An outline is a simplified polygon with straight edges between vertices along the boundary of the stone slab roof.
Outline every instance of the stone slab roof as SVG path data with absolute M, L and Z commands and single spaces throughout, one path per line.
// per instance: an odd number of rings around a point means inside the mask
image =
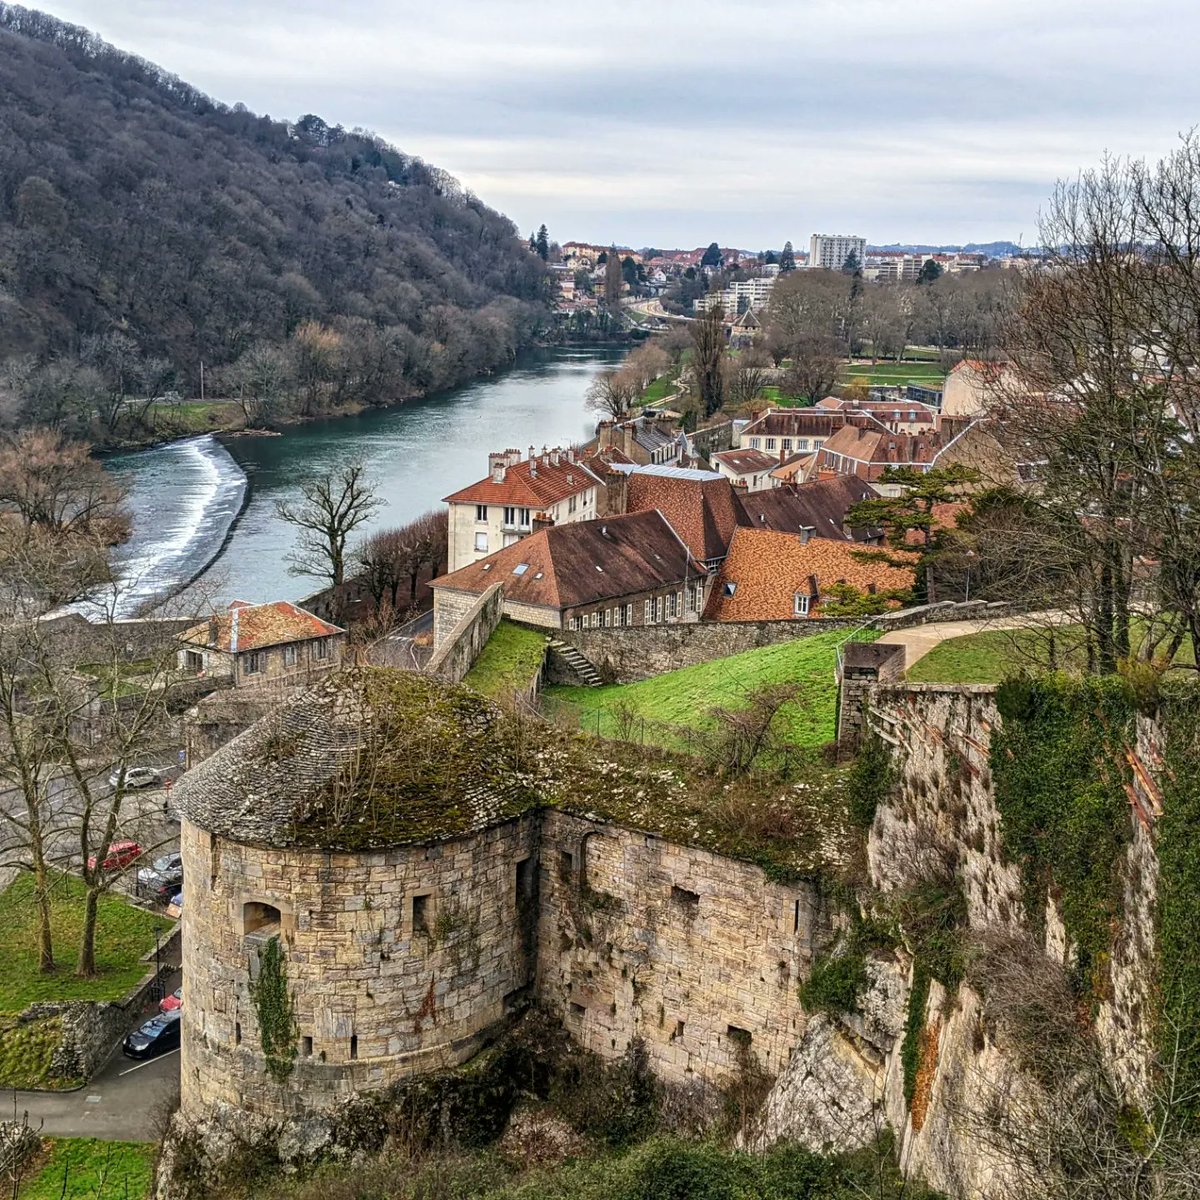
M 744 524 L 753 528 L 795 534 L 807 529 L 815 536 L 839 541 L 862 540 L 880 537 L 881 530 L 847 530 L 844 526 L 846 514 L 859 502 L 878 498 L 878 494 L 867 481 L 855 476 L 841 476 L 790 486 L 785 486 L 748 494 L 740 498 L 746 519 Z

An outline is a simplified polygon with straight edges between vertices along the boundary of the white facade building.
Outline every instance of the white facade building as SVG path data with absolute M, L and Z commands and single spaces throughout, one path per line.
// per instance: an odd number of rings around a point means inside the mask
M 746 308 L 757 309 L 764 308 L 767 304 L 777 276 L 767 276 L 753 278 L 732 283 L 722 291 L 699 298 L 694 303 L 694 312 L 705 312 L 719 304 L 723 309 L 726 316 L 734 316 Z
M 810 250 L 808 267 L 841 270 L 851 253 L 855 254 L 859 263 L 863 262 L 865 253 L 866 239 L 861 237 L 846 235 L 813 234 L 810 239 Z

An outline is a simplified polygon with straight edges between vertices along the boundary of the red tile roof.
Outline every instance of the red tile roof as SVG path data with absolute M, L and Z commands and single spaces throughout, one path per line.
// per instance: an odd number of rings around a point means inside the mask
M 780 464 L 778 459 L 761 451 L 752 449 L 735 449 L 712 454 L 709 459 L 714 463 L 719 463 L 732 473 L 739 474 L 768 471 Z
M 242 601 L 233 601 L 225 612 L 185 630 L 179 637 L 183 642 L 231 653 L 341 634 L 344 630 L 289 602 L 284 601 L 255 605 Z
M 553 460 L 555 453 L 540 454 L 504 469 L 503 479 L 497 483 L 491 475 L 444 498 L 446 502 L 506 505 L 540 509 L 596 486 L 600 481 L 578 460 L 571 462 L 565 452 L 556 452 L 557 464 Z
M 797 535 L 758 529 L 738 529 L 713 587 L 705 615 L 707 619 L 725 621 L 751 621 L 789 619 L 795 616 L 795 595 L 818 596 L 834 583 L 844 583 L 866 593 L 873 584 L 878 591 L 908 590 L 914 585 L 914 570 L 872 559 L 862 560 L 855 556 L 865 552 L 852 544 L 819 537 L 804 539 Z M 820 615 L 819 601 L 810 603 L 808 616 Z M 892 558 L 907 552 L 887 551 Z
M 654 510 L 555 526 L 533 534 L 478 561 L 432 581 L 430 587 L 480 594 L 496 582 L 502 583 L 507 600 L 559 610 L 636 595 L 705 576 L 709 572 L 692 557 L 663 516 Z
M 734 531 L 743 518 L 740 501 L 730 481 L 724 477 L 696 480 L 635 471 L 630 474 L 627 497 L 627 512 L 657 510 L 663 515 L 694 556 L 703 562 L 724 557 Z

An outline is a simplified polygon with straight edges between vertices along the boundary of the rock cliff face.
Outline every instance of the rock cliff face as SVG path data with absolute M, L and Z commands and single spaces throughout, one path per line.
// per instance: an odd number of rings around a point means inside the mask
M 860 1148 L 872 1142 L 886 1125 L 896 1132 L 901 1164 L 906 1173 L 955 1198 L 1002 1197 L 1008 1194 L 1018 1166 L 1004 1151 L 1002 1138 L 988 1137 L 986 1103 L 995 1096 L 1019 1097 L 1037 1084 L 1024 1073 L 975 989 L 963 982 L 950 995 L 937 979 L 928 986 L 923 1012 L 915 1020 L 910 1012 L 914 962 L 903 949 L 868 962 L 869 985 L 856 1014 L 812 1018 L 767 1099 L 751 1144 L 761 1148 L 782 1140 L 798 1141 L 815 1150 Z M 1020 871 L 1005 855 L 1002 819 L 991 784 L 991 738 L 1000 721 L 993 688 L 911 686 L 875 688 L 868 697 L 868 724 L 890 746 L 897 777 L 891 796 L 877 811 L 868 839 L 869 882 L 882 893 L 902 891 L 929 877 L 930 868 L 955 876 L 964 894 L 967 927 L 975 935 L 1018 933 L 1029 924 Z M 1161 766 L 1162 733 L 1155 723 L 1139 717 L 1137 743 L 1130 754 L 1132 838 L 1125 854 L 1123 916 L 1113 942 L 1110 991 L 1097 1006 L 1094 1031 L 1114 1075 L 1135 1105 L 1148 1099 L 1152 1037 L 1149 1024 L 1157 869 L 1152 822 L 1161 809 L 1155 777 Z M 1047 900 L 1043 943 L 1047 957 L 1066 963 L 1073 952 L 1052 894 Z M 906 1026 L 920 1037 L 915 1085 L 906 1101 L 903 1057 Z

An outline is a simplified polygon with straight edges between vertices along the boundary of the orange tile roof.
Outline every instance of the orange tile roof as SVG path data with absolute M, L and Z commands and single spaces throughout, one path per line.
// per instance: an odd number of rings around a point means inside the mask
M 915 584 L 914 570 L 856 557 L 864 549 L 849 543 L 814 537 L 805 542 L 801 536 L 761 529 L 741 528 L 736 533 L 712 590 L 705 619 L 725 621 L 755 621 L 794 618 L 794 594 L 819 595 L 830 585 L 843 582 L 865 593 L 874 585 L 877 591 L 908 590 Z M 819 615 L 820 603 L 810 603 L 809 616 Z M 907 552 L 888 551 L 892 557 Z M 726 594 L 730 585 L 734 594 Z
M 724 477 L 696 480 L 635 471 L 630 474 L 627 497 L 627 512 L 659 510 L 696 558 L 704 562 L 723 557 L 736 527 L 744 521 L 739 499 L 728 479 Z
M 550 454 L 539 455 L 506 468 L 502 481 L 496 482 L 491 475 L 444 498 L 445 502 L 508 505 L 540 509 L 596 486 L 600 481 L 577 459 L 572 463 L 563 452 L 558 452 L 558 464 L 554 463 Z
M 344 630 L 289 602 L 283 601 L 256 605 L 234 600 L 225 612 L 185 630 L 180 636 L 181 641 L 229 653 L 242 652 L 277 645 L 340 634 Z

